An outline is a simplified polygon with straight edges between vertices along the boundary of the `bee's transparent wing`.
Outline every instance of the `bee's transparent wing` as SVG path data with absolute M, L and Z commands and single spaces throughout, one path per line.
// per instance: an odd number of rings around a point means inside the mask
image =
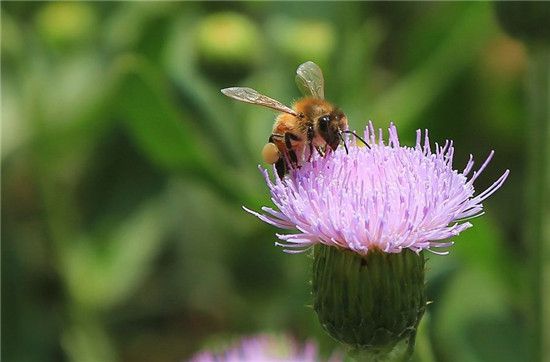
M 298 115 L 294 110 L 286 106 L 278 101 L 264 95 L 251 88 L 241 87 L 233 87 L 227 88 L 221 90 L 222 93 L 227 96 L 236 100 L 248 103 L 264 106 L 278 111 L 287 113 L 296 116 Z
M 324 99 L 324 79 L 323 74 L 319 66 L 312 61 L 308 61 L 308 62 L 301 64 L 298 68 L 296 72 L 296 82 L 299 88 L 304 95 L 309 96 L 316 97 L 314 98 Z

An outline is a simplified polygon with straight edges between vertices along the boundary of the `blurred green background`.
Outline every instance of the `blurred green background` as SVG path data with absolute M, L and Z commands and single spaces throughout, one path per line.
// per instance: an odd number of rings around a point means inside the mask
M 362 129 L 370 118 L 376 126 L 386 128 L 391 120 L 397 124 L 404 144 L 412 144 L 416 128 L 428 128 L 433 141 L 455 140 L 455 166 L 461 170 L 471 152 L 479 162 L 494 148 L 496 156 L 476 186 L 482 191 L 509 167 L 512 173 L 505 186 L 486 202 L 487 215 L 473 221 L 474 227 L 458 237 L 449 257 L 429 256 L 428 296 L 432 300 L 419 337 L 415 361 L 530 361 L 535 340 L 541 339 L 533 309 L 530 247 L 524 242 L 527 124 L 525 85 L 529 54 L 523 44 L 503 34 L 490 3 L 269 3 L 79 2 L 47 3 L 1 2 L 2 127 L 2 356 L 7 361 L 170 361 L 185 359 L 200 349 L 237 336 L 261 332 L 288 333 L 300 340 L 316 338 L 325 356 L 338 346 L 323 333 L 310 307 L 309 256 L 287 255 L 274 245 L 276 231 L 243 211 L 241 205 L 256 209 L 271 202 L 257 166 L 261 162 L 260 151 L 269 134 L 275 114 L 268 110 L 238 103 L 222 96 L 218 89 L 229 86 L 249 86 L 288 104 L 300 96 L 293 79 L 298 64 L 313 59 L 325 72 L 327 98 L 344 108 L 354 129 Z

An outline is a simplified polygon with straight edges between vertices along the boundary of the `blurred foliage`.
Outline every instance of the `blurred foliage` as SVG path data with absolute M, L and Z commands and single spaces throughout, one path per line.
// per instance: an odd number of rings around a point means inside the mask
M 188 357 L 198 349 L 226 338 L 266 331 L 291 333 L 299 339 L 316 338 L 325 356 L 337 346 L 323 333 L 310 307 L 310 259 L 305 255 L 286 255 L 273 245 L 275 231 L 241 210 L 241 204 L 254 209 L 271 202 L 256 166 L 274 119 L 270 111 L 233 102 L 218 93 L 221 87 L 236 85 L 253 87 L 287 104 L 300 97 L 293 80 L 297 64 L 310 59 L 321 65 L 326 77 L 326 96 L 341 106 L 349 116 L 352 128 L 361 129 L 369 118 L 383 128 L 395 121 L 403 138 L 410 143 L 417 128 L 429 128 L 432 140 L 454 139 L 456 167 L 460 169 L 471 152 L 479 161 L 493 148 L 497 156 L 476 186 L 483 190 L 507 168 L 513 170 L 507 183 L 487 205 L 487 215 L 473 221 L 475 227 L 458 237 L 449 257 L 430 256 L 428 294 L 431 303 L 419 335 L 416 361 L 529 361 L 528 270 L 530 259 L 522 238 L 525 147 L 523 81 L 526 70 L 526 52 L 522 45 L 499 30 L 490 3 L 406 3 L 144 2 L 1 2 L 2 125 L 2 356 L 9 361 L 170 361 Z

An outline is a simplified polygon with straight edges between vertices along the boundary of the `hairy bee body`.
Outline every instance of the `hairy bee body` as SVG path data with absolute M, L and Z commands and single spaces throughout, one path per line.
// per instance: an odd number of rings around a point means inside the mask
M 270 108 L 282 112 L 276 117 L 272 132 L 262 151 L 262 155 L 266 163 L 275 164 L 278 175 L 282 178 L 290 168 L 298 168 L 305 162 L 310 160 L 315 150 L 323 156 L 328 149 L 336 150 L 340 142 L 343 138 L 342 134 L 348 132 L 348 123 L 345 114 L 339 109 L 324 99 L 324 80 L 321 69 L 314 62 L 307 62 L 298 66 L 296 78 L 297 85 L 307 96 L 295 102 L 291 108 L 250 88 L 236 87 L 222 89 L 222 93 L 236 100 Z
M 324 154 L 328 145 L 332 150 L 336 150 L 340 141 L 339 131 L 347 129 L 348 125 L 344 113 L 325 100 L 311 97 L 307 97 L 296 101 L 292 108 L 297 114 L 280 113 L 276 118 L 271 135 L 268 141 L 275 144 L 279 154 L 279 159 L 272 155 L 263 159 L 268 163 L 280 162 L 285 156 L 291 165 L 295 167 L 310 159 L 314 150 Z

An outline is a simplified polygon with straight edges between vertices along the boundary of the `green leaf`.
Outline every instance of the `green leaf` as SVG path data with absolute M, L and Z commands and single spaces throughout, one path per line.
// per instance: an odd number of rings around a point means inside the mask
M 117 67 L 120 79 L 113 105 L 116 114 L 122 118 L 130 133 L 139 146 L 152 161 L 162 167 L 177 174 L 196 177 L 200 180 L 209 184 L 220 193 L 223 197 L 239 203 L 247 202 L 256 206 L 257 194 L 245 183 L 252 181 L 239 174 L 210 151 L 205 142 L 201 142 L 199 131 L 191 126 L 191 120 L 181 113 L 176 106 L 176 102 L 169 96 L 168 90 L 160 75 L 145 61 L 137 57 L 127 56 L 120 60 Z
M 102 238 L 86 235 L 73 243 L 66 246 L 62 252 L 63 257 L 62 274 L 65 279 L 69 292 L 77 305 L 90 310 L 104 310 L 127 299 L 142 281 L 151 268 L 151 262 L 155 258 L 162 243 L 162 234 L 164 229 L 162 211 L 163 198 L 147 203 L 115 229 Z
M 470 4 L 450 29 L 446 40 L 431 54 L 425 56 L 425 60 L 422 65 L 404 77 L 386 92 L 376 99 L 372 108 L 366 111 L 369 118 L 381 121 L 394 120 L 400 125 L 402 131 L 408 127 L 412 127 L 429 105 L 436 101 L 438 95 L 451 85 L 454 78 L 467 67 L 482 48 L 489 37 L 497 31 L 491 19 L 490 7 L 484 3 Z
M 486 360 L 511 361 L 522 360 L 525 355 L 525 340 L 521 337 L 524 333 L 513 317 L 513 311 L 509 303 L 505 289 L 495 276 L 483 269 L 472 266 L 468 268 L 462 268 L 458 274 L 447 283 L 446 292 L 434 301 L 429 309 L 433 310 L 434 340 L 434 347 L 438 350 L 440 355 L 444 355 L 444 360 L 455 361 L 482 361 Z
M 195 132 L 191 129 L 189 120 L 184 117 L 175 106 L 175 102 L 171 101 L 166 88 L 159 76 L 149 64 L 137 57 L 127 56 L 120 60 L 118 64 L 118 70 L 120 78 L 113 106 L 117 115 L 123 119 L 128 129 L 136 141 L 153 161 L 166 168 L 172 170 L 197 167 L 205 162 L 204 151 L 192 136 Z

